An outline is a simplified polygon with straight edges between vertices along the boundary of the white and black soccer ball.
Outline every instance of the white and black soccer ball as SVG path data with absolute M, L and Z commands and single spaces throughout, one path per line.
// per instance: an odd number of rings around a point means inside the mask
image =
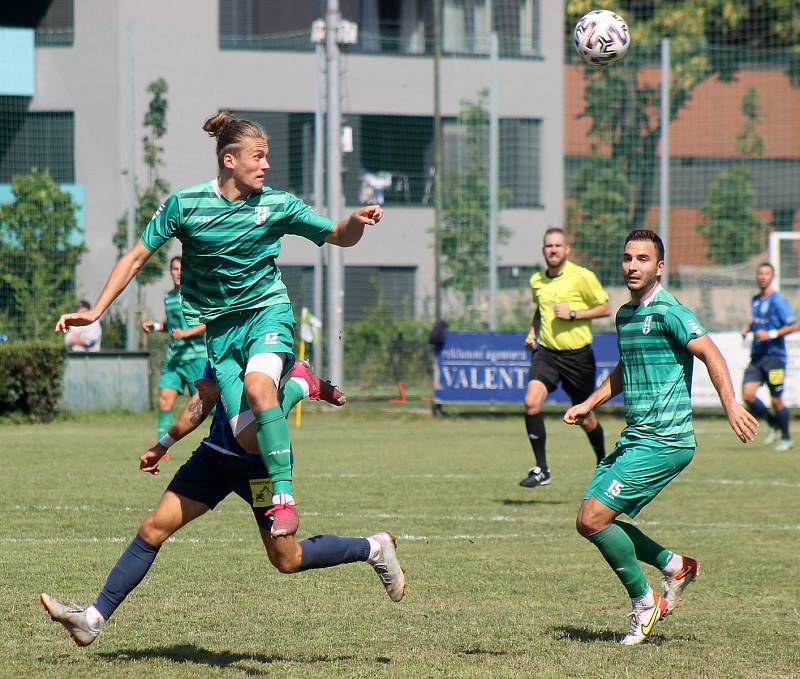
M 627 53 L 630 45 L 630 38 L 627 25 L 622 17 L 609 10 L 602 9 L 589 12 L 578 21 L 574 30 L 575 49 L 580 57 L 589 64 L 596 67 L 608 66 L 617 62 Z

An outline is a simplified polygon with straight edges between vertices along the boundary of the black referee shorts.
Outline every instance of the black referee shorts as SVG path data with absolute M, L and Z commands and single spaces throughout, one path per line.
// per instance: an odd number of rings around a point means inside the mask
M 564 390 L 569 396 L 573 405 L 583 401 L 595 390 L 595 358 L 591 345 L 579 349 L 558 351 L 539 346 L 533 352 L 529 374 L 529 380 L 536 380 L 542 382 L 546 387 L 549 393 L 555 390 L 560 382 Z

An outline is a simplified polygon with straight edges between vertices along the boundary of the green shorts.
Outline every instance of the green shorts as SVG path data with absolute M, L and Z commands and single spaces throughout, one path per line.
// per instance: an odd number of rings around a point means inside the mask
M 190 395 L 194 394 L 196 390 L 193 382 L 203 377 L 207 358 L 200 358 L 188 360 L 179 360 L 173 359 L 165 361 L 161 369 L 159 385 L 159 389 L 175 389 L 179 394 L 183 394 L 184 389 L 188 389 Z
M 278 304 L 256 309 L 226 314 L 207 323 L 206 338 L 209 360 L 214 370 L 224 407 L 229 420 L 250 409 L 244 390 L 245 369 L 250 358 L 258 354 L 267 353 L 285 354 L 284 374 L 294 365 L 294 330 L 295 322 L 291 304 Z
M 584 495 L 584 500 L 593 497 L 612 509 L 624 513 L 633 518 L 692 461 L 695 449 L 691 447 L 679 447 L 664 445 L 651 441 L 628 439 L 623 435 L 612 452 L 599 463 Z

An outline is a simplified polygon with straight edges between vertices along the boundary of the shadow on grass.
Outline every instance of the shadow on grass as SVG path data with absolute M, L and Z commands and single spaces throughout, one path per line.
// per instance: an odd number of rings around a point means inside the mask
M 606 642 L 619 643 L 622 634 L 609 631 L 598 631 L 568 626 L 557 626 L 549 629 L 555 638 L 585 643 Z M 691 641 L 697 639 L 692 635 L 679 635 L 675 636 L 671 635 L 665 636 L 664 634 L 654 632 L 646 643 L 650 645 L 660 646 L 673 641 Z
M 248 662 L 264 664 L 289 663 L 310 664 L 355 661 L 355 656 L 345 655 L 328 655 L 296 656 L 290 657 L 277 654 L 246 653 L 230 651 L 215 651 L 189 644 L 177 645 L 144 649 L 122 649 L 112 652 L 97 653 L 98 657 L 110 663 L 130 662 L 163 659 L 178 663 L 186 663 L 224 669 L 230 666 Z M 237 666 L 237 670 L 251 676 L 262 676 L 272 673 L 252 667 Z M 391 658 L 379 656 L 373 661 L 377 664 L 391 664 Z
M 518 499 L 506 498 L 499 501 L 503 506 L 527 506 L 543 504 L 550 505 L 559 505 L 568 504 L 567 500 L 529 499 Z
M 605 642 L 617 642 L 620 635 L 611 631 L 599 631 L 569 626 L 557 626 L 549 628 L 555 638 L 586 643 Z

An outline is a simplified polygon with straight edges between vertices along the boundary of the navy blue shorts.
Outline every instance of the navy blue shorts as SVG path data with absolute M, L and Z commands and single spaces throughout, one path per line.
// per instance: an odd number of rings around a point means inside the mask
M 272 504 L 272 483 L 265 466 L 259 455 L 251 455 L 241 457 L 223 454 L 202 443 L 188 460 L 181 466 L 166 489 L 187 498 L 204 504 L 212 509 L 232 492 L 236 494 L 251 506 L 256 521 L 260 527 L 269 530 L 272 520 L 265 517 L 264 513 Z
M 751 359 L 750 363 L 745 370 L 743 379 L 743 383 L 755 383 L 766 384 L 772 396 L 779 396 L 783 393 L 786 361 L 780 357 L 772 355 L 766 355 L 756 359 Z

